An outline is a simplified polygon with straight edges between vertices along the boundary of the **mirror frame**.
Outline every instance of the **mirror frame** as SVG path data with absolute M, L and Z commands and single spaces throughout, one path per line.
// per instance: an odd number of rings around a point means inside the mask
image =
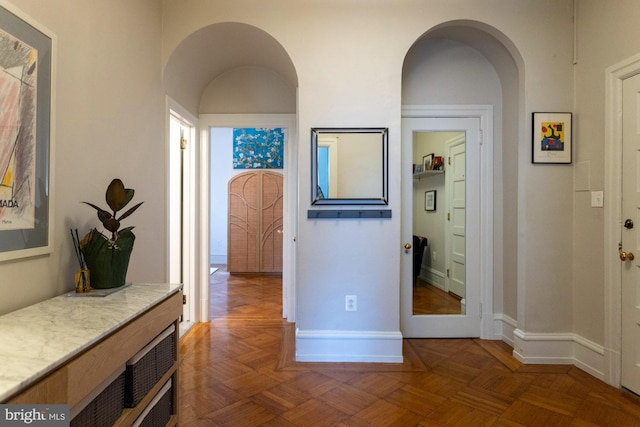
M 311 204 L 315 206 L 324 205 L 388 205 L 388 128 L 311 128 Z M 382 175 L 381 190 L 380 195 L 372 194 L 371 197 L 359 198 L 320 198 L 318 192 L 318 139 L 324 134 L 380 134 L 380 148 L 382 151 L 382 162 L 381 167 Z

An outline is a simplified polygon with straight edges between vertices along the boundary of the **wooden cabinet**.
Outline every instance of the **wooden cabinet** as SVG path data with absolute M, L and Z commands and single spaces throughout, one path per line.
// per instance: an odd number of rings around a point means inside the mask
M 178 368 L 179 364 L 178 339 L 179 330 L 178 319 L 182 312 L 182 292 L 178 291 L 121 326 L 109 332 L 106 336 L 78 355 L 55 369 L 39 381 L 11 397 L 6 403 L 19 404 L 69 404 L 71 417 L 78 414 L 86 403 L 87 397 L 95 395 L 96 389 L 100 388 L 111 378 L 125 367 L 128 361 L 155 338 L 173 324 L 175 358 L 169 369 L 165 371 L 161 378 L 135 407 L 124 409 L 114 425 L 119 426 L 130 426 L 143 412 L 166 383 L 172 379 L 173 407 L 169 425 L 177 425 L 178 415 Z
M 264 171 L 253 171 L 237 175 L 229 183 L 228 250 L 227 268 L 230 273 L 261 272 L 282 272 L 283 184 L 283 176 L 279 173 Z

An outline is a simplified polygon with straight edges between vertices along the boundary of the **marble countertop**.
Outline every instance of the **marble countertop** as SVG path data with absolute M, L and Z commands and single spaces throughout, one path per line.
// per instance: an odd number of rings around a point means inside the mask
M 0 402 L 4 402 L 20 390 L 30 385 L 123 325 L 181 289 L 182 284 L 133 284 L 104 297 L 77 297 L 73 294 L 65 294 L 4 315 L 0 317 Z

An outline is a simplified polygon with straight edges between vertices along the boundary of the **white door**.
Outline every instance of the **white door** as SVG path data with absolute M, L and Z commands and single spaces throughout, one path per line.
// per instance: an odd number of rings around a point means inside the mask
M 622 214 L 620 254 L 622 273 L 622 292 L 621 385 L 640 395 L 640 233 L 640 164 L 638 160 L 640 155 L 640 111 L 638 105 L 640 101 L 640 74 L 623 81 L 623 125 Z
M 186 322 L 193 322 L 196 317 L 195 312 L 196 308 L 195 269 L 192 254 L 193 243 L 191 237 L 194 233 L 194 225 L 188 212 L 193 211 L 193 151 L 195 131 L 192 124 L 176 112 L 171 109 L 169 127 L 169 151 L 168 155 L 169 167 L 168 177 L 169 197 L 169 207 L 168 278 L 171 283 L 182 283 L 187 302 L 181 321 Z
M 401 328 L 404 337 L 479 337 L 481 332 L 480 281 L 480 242 L 481 208 L 480 139 L 480 118 L 402 118 L 402 207 L 401 220 L 402 224 L 401 291 Z M 413 241 L 414 181 L 412 166 L 416 158 L 413 152 L 413 138 L 424 132 L 461 132 L 465 133 L 466 160 L 459 159 L 458 174 L 464 169 L 464 189 L 458 189 L 464 193 L 464 216 L 457 218 L 464 231 L 464 248 L 460 250 L 464 258 L 465 295 L 466 311 L 458 314 L 414 314 L 413 305 L 414 294 L 413 271 L 413 248 L 410 247 Z M 451 206 L 445 203 L 446 214 L 451 217 Z M 447 161 L 445 161 L 445 174 L 449 173 Z M 443 202 L 448 198 L 443 195 Z M 436 202 L 436 209 L 440 208 Z M 437 192 L 436 197 L 440 198 Z
M 465 260 L 466 240 L 465 236 L 466 216 L 466 168 L 465 141 L 451 143 L 448 148 L 446 176 L 448 204 L 448 219 L 446 223 L 447 235 L 447 243 L 446 247 L 447 265 L 446 278 L 448 291 L 461 298 L 462 312 L 465 313 L 466 297 L 466 279 Z

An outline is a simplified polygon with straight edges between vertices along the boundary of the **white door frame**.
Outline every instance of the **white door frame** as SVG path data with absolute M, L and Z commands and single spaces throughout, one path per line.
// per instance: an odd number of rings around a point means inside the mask
M 171 155 L 170 144 L 176 142 L 171 140 L 170 128 L 171 116 L 175 117 L 189 127 L 190 131 L 186 137 L 191 148 L 187 152 L 189 156 L 185 156 L 186 168 L 189 176 L 184 176 L 186 192 L 185 199 L 187 204 L 184 208 L 184 212 L 195 211 L 196 203 L 194 196 L 196 192 L 194 187 L 196 182 L 195 161 L 195 153 L 198 146 L 198 119 L 168 96 L 166 102 L 167 113 L 166 132 L 166 154 Z M 198 307 L 195 303 L 198 297 L 196 258 L 195 254 L 196 242 L 195 221 L 188 219 L 182 223 L 186 226 L 183 231 L 183 255 L 181 260 L 183 272 L 184 293 L 187 297 L 187 303 L 183 311 L 183 320 L 190 325 L 199 318 Z M 171 229 L 176 226 L 176 219 L 171 214 L 171 204 L 176 203 L 171 197 L 171 184 L 168 180 L 170 173 L 166 173 L 167 205 L 167 236 L 171 236 Z M 172 250 L 166 247 L 167 265 L 166 277 L 172 281 L 171 266 Z M 170 159 L 167 157 L 167 172 L 170 168 Z
M 202 114 L 199 119 L 200 133 L 198 198 L 199 204 L 197 221 L 200 239 L 196 256 L 199 260 L 199 279 L 200 308 L 198 321 L 209 321 L 209 286 L 210 218 L 210 172 L 209 168 L 210 150 L 210 128 L 269 127 L 279 127 L 289 129 L 285 147 L 284 170 L 283 239 L 283 262 L 282 283 L 283 289 L 282 300 L 283 318 L 295 323 L 296 303 L 296 248 L 295 244 L 297 232 L 297 160 L 298 146 L 296 114 Z
M 620 231 L 622 216 L 622 133 L 623 80 L 640 73 L 640 55 L 636 55 L 606 69 L 605 98 L 605 198 L 604 211 L 605 223 L 604 256 L 605 284 L 604 301 L 604 360 L 605 364 L 604 381 L 616 387 L 620 387 L 621 361 L 621 284 L 622 280 L 621 265 L 618 256 L 618 244 L 620 240 Z
M 493 222 L 494 218 L 493 185 L 493 105 L 404 105 L 402 109 L 402 118 L 478 118 L 480 122 L 480 129 L 481 157 L 480 162 L 481 178 L 480 211 L 481 216 L 480 233 L 480 301 L 481 305 L 480 338 L 485 339 L 496 339 L 496 334 L 493 327 L 494 323 L 493 314 L 493 285 L 494 235 Z

